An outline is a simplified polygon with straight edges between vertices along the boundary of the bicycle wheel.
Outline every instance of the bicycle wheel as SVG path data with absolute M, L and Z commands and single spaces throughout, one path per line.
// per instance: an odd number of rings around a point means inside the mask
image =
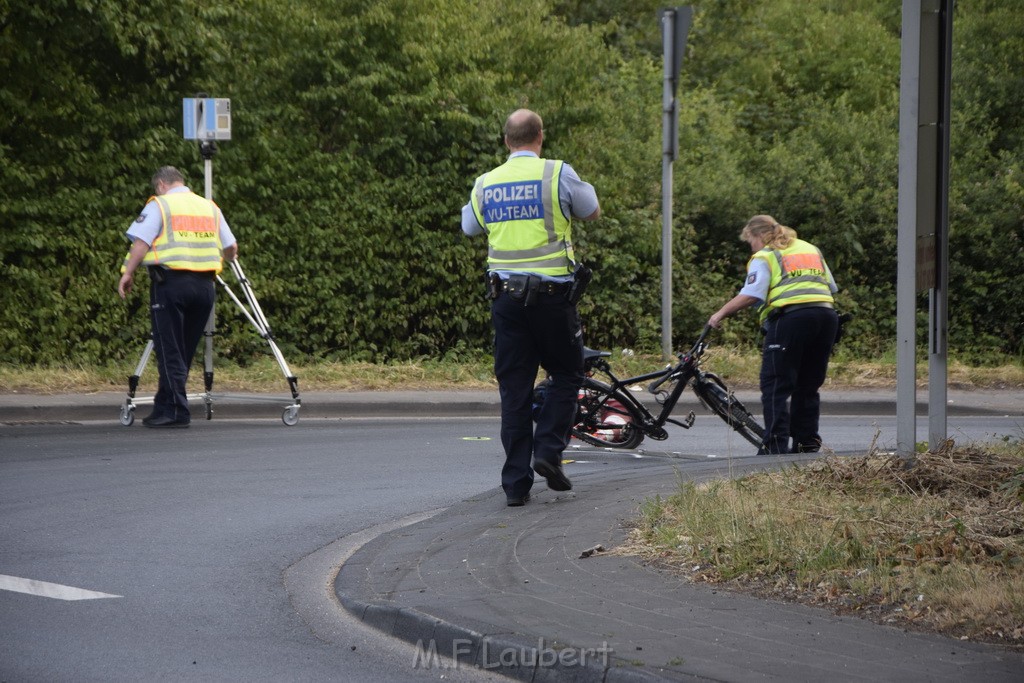
M 585 378 L 584 383 L 579 392 L 576 420 L 572 429 L 572 436 L 594 446 L 624 449 L 636 448 L 644 440 L 644 432 L 633 422 L 639 420 L 628 408 L 628 403 L 622 399 L 607 385 L 591 378 Z
M 712 373 L 704 373 L 695 379 L 692 387 L 699 400 L 710 410 L 721 418 L 751 444 L 759 447 L 763 444 L 764 429 L 745 407 L 727 388 L 722 380 Z

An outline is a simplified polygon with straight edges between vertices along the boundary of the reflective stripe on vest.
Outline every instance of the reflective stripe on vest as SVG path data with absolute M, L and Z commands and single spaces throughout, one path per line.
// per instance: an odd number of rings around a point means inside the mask
M 571 222 L 562 212 L 558 199 L 558 187 L 562 161 L 540 159 L 530 156 L 514 157 L 493 171 L 478 178 L 474 188 L 472 206 L 477 219 L 484 228 L 489 240 L 488 265 L 490 270 L 521 271 L 557 276 L 569 275 L 573 272 L 574 254 L 571 242 Z
M 767 262 L 771 275 L 766 303 L 760 310 L 760 320 L 763 322 L 771 312 L 788 305 L 808 303 L 833 303 L 825 262 L 821 252 L 813 245 L 802 240 L 795 240 L 793 244 L 783 250 L 762 249 L 751 258 L 762 258 Z
M 146 266 L 160 265 L 174 270 L 209 271 L 220 273 L 222 268 L 219 209 L 214 203 L 191 192 L 181 192 L 153 197 L 161 213 L 162 223 L 161 231 L 151 245 L 142 262 Z

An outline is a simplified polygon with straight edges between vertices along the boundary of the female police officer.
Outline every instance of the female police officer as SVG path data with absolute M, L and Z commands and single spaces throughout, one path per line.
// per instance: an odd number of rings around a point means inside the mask
M 825 379 L 828 361 L 836 335 L 838 320 L 834 307 L 833 294 L 837 289 L 831 273 L 819 249 L 813 245 L 797 238 L 796 232 L 767 215 L 757 215 L 750 219 L 739 237 L 750 244 L 753 254 L 749 262 L 745 284 L 738 294 L 709 318 L 708 324 L 717 329 L 725 318 L 746 307 L 759 305 L 760 321 L 765 336 L 760 381 L 765 427 L 765 438 L 759 453 L 814 452 L 819 450 L 822 441 L 818 431 L 820 408 L 819 390 Z

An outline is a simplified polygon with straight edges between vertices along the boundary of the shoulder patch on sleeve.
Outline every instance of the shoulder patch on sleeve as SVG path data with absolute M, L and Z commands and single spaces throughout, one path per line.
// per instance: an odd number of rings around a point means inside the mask
M 751 285 L 755 283 L 757 279 L 757 274 L 756 272 L 752 272 L 748 275 L 746 283 L 747 285 Z
M 147 214 L 145 213 L 141 213 L 137 218 L 135 222 L 138 223 L 142 223 L 145 221 Z

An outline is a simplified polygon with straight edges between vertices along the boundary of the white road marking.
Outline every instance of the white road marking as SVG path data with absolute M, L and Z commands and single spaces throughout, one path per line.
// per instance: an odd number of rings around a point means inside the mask
M 4 575 L 0 575 L 0 590 L 4 590 L 69 601 L 109 598 L 119 598 L 124 596 L 110 594 L 47 582 Z

